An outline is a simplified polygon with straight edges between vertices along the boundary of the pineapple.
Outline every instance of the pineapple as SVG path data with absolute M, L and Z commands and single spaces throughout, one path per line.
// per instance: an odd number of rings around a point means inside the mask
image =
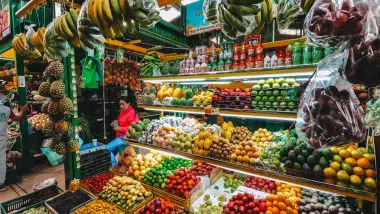
M 58 142 L 56 142 L 55 145 L 55 149 L 57 154 L 61 154 L 61 155 L 66 153 L 66 146 L 64 142 L 60 141 Z
M 46 82 L 42 82 L 39 87 L 38 90 L 39 95 L 46 97 L 49 97 L 50 93 L 50 83 Z
M 42 129 L 42 132 L 46 135 L 51 135 L 53 133 L 54 129 L 54 122 L 50 120 L 49 121 L 48 120 Z
M 41 112 L 44 113 L 48 113 L 48 108 L 51 101 L 48 101 L 44 103 L 41 107 Z
M 63 98 L 58 101 L 58 107 L 60 112 L 64 114 L 71 113 L 72 113 L 73 109 L 73 104 L 71 100 L 72 99 L 70 99 L 66 97 Z
M 47 74 L 45 75 L 50 76 L 57 78 L 61 78 L 62 77 L 64 72 L 64 68 L 63 64 L 59 61 L 55 61 L 51 62 L 47 68 Z
M 79 147 L 78 142 L 74 140 L 70 140 L 68 143 L 68 149 L 70 152 L 74 152 L 79 151 Z
M 68 132 L 69 126 L 68 122 L 62 119 L 55 123 L 54 128 L 55 132 L 59 134 L 63 134 Z
M 48 106 L 48 110 L 47 111 L 49 115 L 58 115 L 59 113 L 58 102 L 50 101 Z
M 58 80 L 52 83 L 50 87 L 50 95 L 52 99 L 57 100 L 61 99 L 65 97 L 65 85 L 62 81 Z

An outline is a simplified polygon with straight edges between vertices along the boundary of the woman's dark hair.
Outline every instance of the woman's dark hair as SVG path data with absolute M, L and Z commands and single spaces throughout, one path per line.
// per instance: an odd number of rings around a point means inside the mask
M 137 101 L 133 91 L 128 87 L 128 88 L 124 90 L 127 90 L 127 96 L 121 96 L 121 98 L 120 99 L 131 105 L 133 109 L 137 112 Z

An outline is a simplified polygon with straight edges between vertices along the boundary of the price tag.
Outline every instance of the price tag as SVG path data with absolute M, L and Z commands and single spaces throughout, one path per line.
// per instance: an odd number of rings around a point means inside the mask
M 219 113 L 219 108 L 205 108 L 204 111 L 205 115 L 218 115 Z
M 117 53 L 117 62 L 121 63 L 122 61 L 123 63 L 123 58 L 124 50 L 122 48 L 118 47 L 117 50 L 116 55 Z
M 25 87 L 25 76 L 18 76 L 18 87 Z
M 98 52 L 98 58 L 100 59 L 104 59 L 105 57 L 105 47 L 104 43 L 101 43 L 98 48 L 97 50 Z

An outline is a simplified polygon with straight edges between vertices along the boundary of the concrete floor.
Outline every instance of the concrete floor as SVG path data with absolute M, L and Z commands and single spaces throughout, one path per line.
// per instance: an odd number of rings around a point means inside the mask
M 33 165 L 32 172 L 27 174 L 23 175 L 18 183 L 14 184 L 8 185 L 8 189 L 4 192 L 0 192 L 0 202 L 8 201 L 8 200 L 22 196 L 33 191 L 33 185 L 41 182 L 49 178 L 55 177 L 58 183 L 58 186 L 63 190 L 65 185 L 64 182 L 64 166 L 65 165 L 61 164 L 56 167 L 54 167 L 47 163 L 37 163 Z

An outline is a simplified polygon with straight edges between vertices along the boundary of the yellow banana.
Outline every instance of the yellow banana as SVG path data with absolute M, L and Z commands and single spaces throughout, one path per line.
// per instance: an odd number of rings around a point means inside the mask
M 109 22 L 112 22 L 113 20 L 112 12 L 111 9 L 110 0 L 101 0 L 103 11 L 103 12 L 105 15 L 105 16 Z

